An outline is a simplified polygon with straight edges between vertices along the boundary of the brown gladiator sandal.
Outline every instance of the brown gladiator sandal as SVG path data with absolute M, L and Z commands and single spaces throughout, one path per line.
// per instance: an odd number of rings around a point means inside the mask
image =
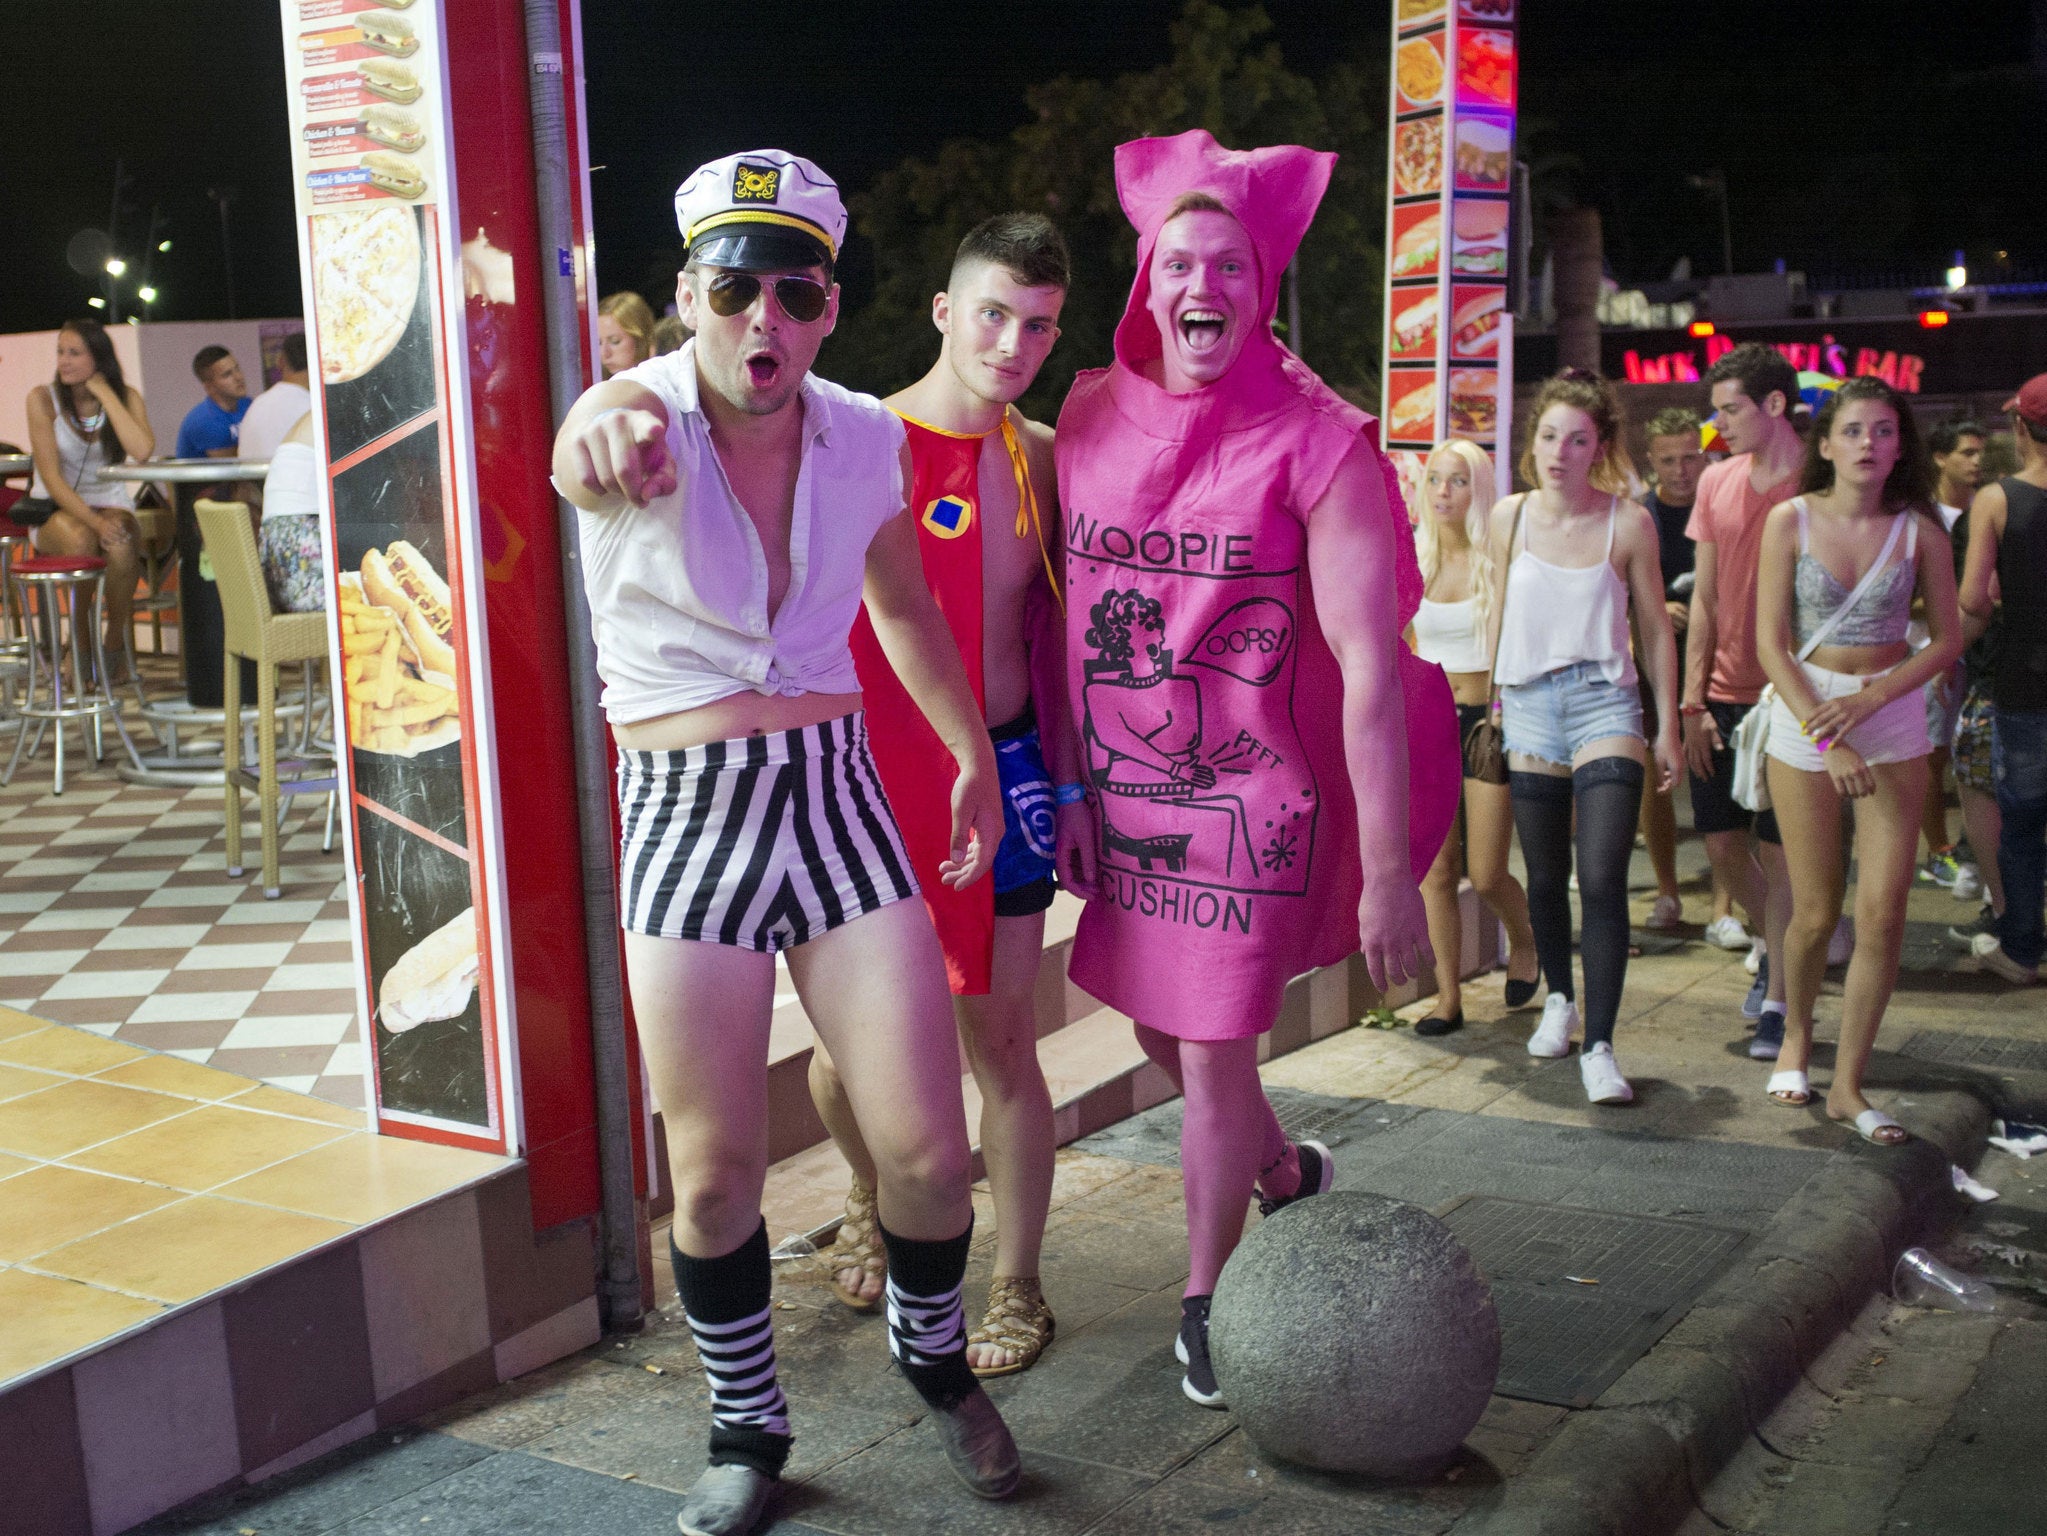
M 1056 1321 L 1043 1296 L 1038 1277 L 998 1277 L 992 1282 L 987 1309 L 980 1325 L 969 1335 L 968 1348 L 978 1344 L 1008 1350 L 1018 1357 L 1012 1364 L 970 1367 L 976 1377 L 991 1378 L 1021 1372 L 1033 1365 L 1054 1336 Z
M 865 1276 L 886 1282 L 887 1258 L 879 1227 L 875 1191 L 855 1180 L 849 1188 L 844 1214 L 835 1241 L 825 1256 L 831 1268 L 831 1282 L 836 1295 L 846 1305 L 858 1311 L 872 1311 L 880 1305 L 883 1293 L 868 1297 L 843 1283 L 839 1276 L 846 1270 L 861 1270 Z

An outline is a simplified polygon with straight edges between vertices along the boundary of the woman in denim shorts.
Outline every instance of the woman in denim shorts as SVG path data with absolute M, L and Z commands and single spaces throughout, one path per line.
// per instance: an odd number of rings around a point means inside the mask
M 1569 892 L 1574 816 L 1586 994 L 1580 1076 L 1593 1103 L 1628 1103 L 1634 1094 L 1614 1058 L 1612 1039 L 1629 957 L 1627 875 L 1649 754 L 1630 639 L 1631 611 L 1658 706 L 1660 725 L 1653 753 L 1662 787 L 1673 784 L 1681 762 L 1676 726 L 1676 651 L 1662 586 L 1657 528 L 1645 508 L 1620 498 L 1628 478 L 1613 387 L 1589 372 L 1570 369 L 1545 383 L 1535 401 L 1520 475 L 1538 489 L 1503 501 L 1491 516 L 1495 565 L 1508 571 L 1495 646 L 1514 817 L 1527 868 L 1531 917 L 1548 990 L 1543 1018 L 1526 1046 L 1532 1056 L 1563 1057 L 1579 1021 L 1572 975 Z

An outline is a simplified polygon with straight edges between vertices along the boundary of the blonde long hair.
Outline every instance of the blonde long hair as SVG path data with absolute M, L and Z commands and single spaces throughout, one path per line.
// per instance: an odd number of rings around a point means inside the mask
M 1495 584 L 1488 534 L 1496 472 L 1489 454 L 1474 442 L 1461 438 L 1451 438 L 1439 443 L 1429 456 L 1430 463 L 1440 454 L 1451 453 L 1462 461 L 1472 481 L 1470 502 L 1463 523 L 1470 548 L 1469 562 L 1471 593 L 1476 600 L 1480 634 L 1488 623 Z M 1415 530 L 1416 553 L 1426 591 L 1433 582 L 1441 565 L 1442 552 L 1437 515 L 1427 501 L 1426 467 L 1416 493 L 1422 504 L 1416 509 Z

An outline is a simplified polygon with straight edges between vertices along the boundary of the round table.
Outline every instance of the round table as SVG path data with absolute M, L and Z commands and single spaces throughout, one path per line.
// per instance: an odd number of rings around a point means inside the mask
M 179 558 L 180 650 L 185 672 L 186 697 L 144 702 L 141 713 L 166 750 L 142 756 L 140 768 L 122 767 L 121 776 L 136 782 L 191 786 L 220 782 L 223 760 L 216 736 L 225 723 L 223 675 L 224 624 L 216 584 L 200 569 L 203 546 L 193 508 L 203 489 L 215 486 L 231 498 L 234 482 L 262 482 L 269 472 L 269 461 L 207 458 L 127 462 L 101 471 L 105 479 L 170 485 L 176 508 L 176 542 Z M 306 700 L 280 697 L 276 711 L 280 717 L 303 714 Z M 253 675 L 245 677 L 243 698 L 255 698 Z
M 0 480 L 16 478 L 33 474 L 33 457 L 26 454 L 0 454 Z

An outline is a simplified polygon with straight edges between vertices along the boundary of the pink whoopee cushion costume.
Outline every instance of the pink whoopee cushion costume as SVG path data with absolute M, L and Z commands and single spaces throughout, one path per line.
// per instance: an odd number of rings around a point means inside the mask
M 1136 280 L 1115 340 L 1115 364 L 1079 375 L 1059 417 L 1056 454 L 1067 551 L 1067 682 L 1099 828 L 1100 888 L 1080 920 L 1069 973 L 1088 992 L 1147 1026 L 1187 1040 L 1243 1039 L 1273 1026 L 1288 979 L 1356 952 L 1362 880 L 1357 820 L 1342 735 L 1342 676 L 1317 620 L 1308 574 L 1306 518 L 1361 440 L 1381 465 L 1393 527 L 1399 628 L 1416 612 L 1423 586 L 1395 473 L 1376 449 L 1376 420 L 1340 397 L 1271 336 L 1281 276 L 1313 218 L 1337 157 L 1291 145 L 1229 152 L 1200 130 L 1120 145 L 1115 163 L 1120 202 L 1140 235 Z M 1142 373 L 1163 347 L 1147 305 L 1151 251 L 1176 199 L 1193 191 L 1214 197 L 1242 223 L 1260 258 L 1262 309 L 1237 361 L 1223 378 L 1189 394 L 1170 394 Z M 1455 813 L 1462 777 L 1454 708 L 1443 671 L 1412 656 L 1395 634 L 1408 734 L 1410 860 L 1417 880 L 1434 859 Z

